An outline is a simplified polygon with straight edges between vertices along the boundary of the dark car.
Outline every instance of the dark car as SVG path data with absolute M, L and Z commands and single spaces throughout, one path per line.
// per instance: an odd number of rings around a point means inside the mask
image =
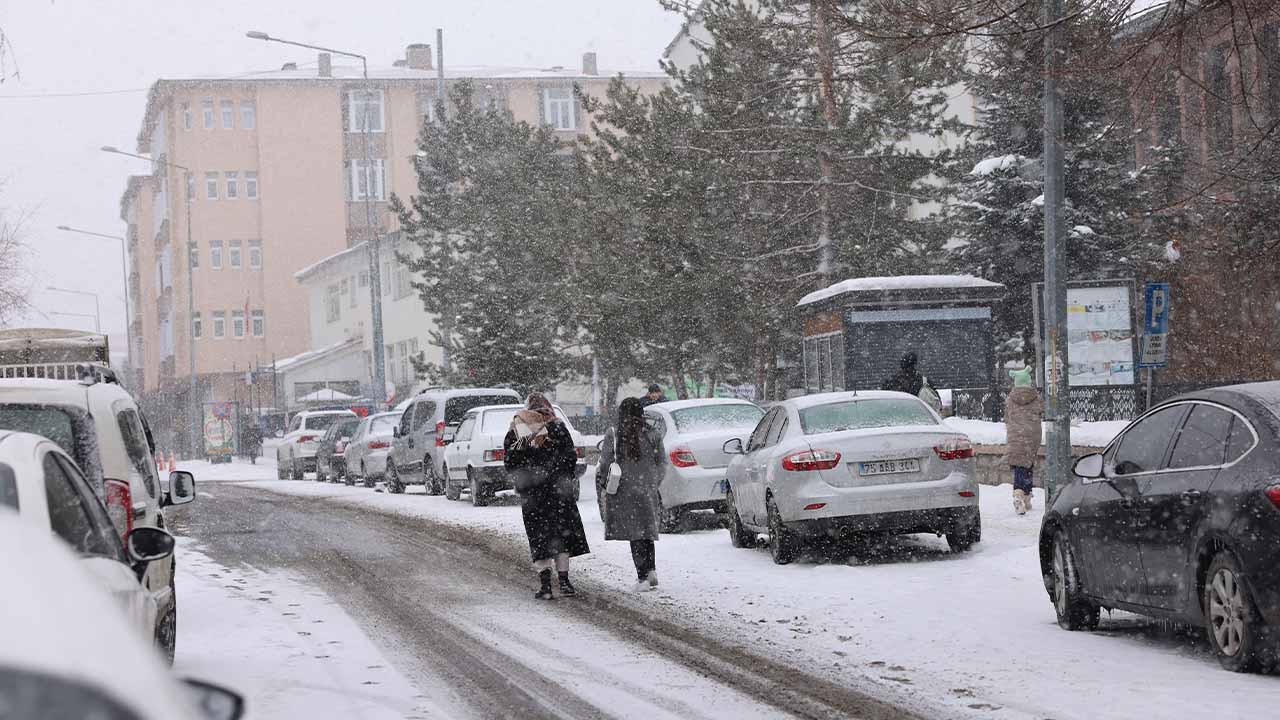
M 350 481 L 346 471 L 345 456 L 346 446 L 360 424 L 361 417 L 350 416 L 333 423 L 326 431 L 317 445 L 316 456 L 316 479 L 321 482 L 330 481 L 336 482 L 345 478 Z
M 1045 513 L 1040 536 L 1041 571 L 1060 625 L 1068 630 L 1091 629 L 1098 625 L 1100 608 L 1119 609 L 1205 628 L 1210 643 L 1224 668 L 1236 671 L 1262 671 L 1277 664 L 1278 642 L 1269 631 L 1280 623 L 1280 381 L 1216 388 L 1175 398 L 1152 409 L 1133 422 L 1100 453 L 1078 459 L 1072 477 Z

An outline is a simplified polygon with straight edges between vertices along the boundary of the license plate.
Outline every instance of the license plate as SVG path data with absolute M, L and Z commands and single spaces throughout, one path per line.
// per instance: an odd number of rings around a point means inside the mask
M 918 459 L 913 458 L 858 463 L 859 475 L 866 476 L 873 475 L 920 472 L 920 464 Z

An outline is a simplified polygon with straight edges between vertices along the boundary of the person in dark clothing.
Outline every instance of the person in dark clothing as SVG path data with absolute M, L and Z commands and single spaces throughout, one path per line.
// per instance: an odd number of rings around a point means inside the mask
M 575 444 L 566 426 L 555 415 L 550 401 L 539 392 L 528 397 L 527 409 L 517 413 L 504 440 L 504 465 L 509 470 L 528 468 L 545 472 L 547 481 L 523 492 L 522 515 L 534 568 L 540 579 L 540 589 L 533 595 L 537 599 L 550 599 L 555 596 L 552 585 L 552 568 L 558 571 L 559 596 L 573 596 L 576 591 L 569 578 L 570 558 L 590 552 L 573 491 L 577 458 Z
M 607 481 L 605 509 L 605 540 L 629 540 L 638 580 L 634 590 L 641 592 L 657 587 L 655 543 L 659 538 L 659 521 L 662 507 L 658 489 L 664 476 L 662 438 L 646 420 L 641 399 L 628 397 L 620 406 L 618 428 L 609 430 L 602 444 L 600 462 L 597 473 Z M 620 466 L 620 478 L 615 483 L 610 476 L 610 467 L 615 462 Z M 597 486 L 602 485 L 598 476 Z
M 641 403 L 641 408 L 654 404 L 666 401 L 666 398 L 661 388 L 658 384 L 654 383 L 649 385 L 646 393 L 643 397 L 639 399 Z
M 882 384 L 882 390 L 904 392 L 918 397 L 924 385 L 924 379 L 917 369 L 918 358 L 914 350 L 906 353 L 900 362 L 900 371 Z

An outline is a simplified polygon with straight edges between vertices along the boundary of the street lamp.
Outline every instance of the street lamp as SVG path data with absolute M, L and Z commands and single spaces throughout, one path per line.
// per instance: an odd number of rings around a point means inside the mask
M 48 315 L 84 318 L 95 320 L 95 332 L 101 332 L 98 328 L 96 316 L 86 313 L 81 313 L 57 311 L 52 311 Z
M 195 247 L 192 238 L 192 203 L 194 175 L 190 169 L 180 164 L 124 151 L 110 145 L 99 148 L 104 152 L 148 161 L 181 170 L 185 173 L 183 192 L 185 203 L 187 245 L 186 249 L 187 285 L 187 299 L 188 309 L 186 334 L 188 338 L 190 406 L 192 429 L 191 445 L 193 458 L 196 454 L 195 449 L 200 446 L 201 430 L 201 414 L 198 407 L 196 365 L 196 349 L 193 324 L 194 312 L 194 297 L 193 293 L 194 279 L 193 254 Z
M 364 198 L 367 225 L 371 307 L 372 351 L 374 396 L 380 408 L 385 404 L 386 390 L 383 323 L 381 298 L 380 261 L 380 239 L 375 225 L 372 195 L 374 184 L 370 131 L 369 103 L 365 102 L 364 107 L 363 127 L 365 187 Z M 361 54 L 278 38 L 261 31 L 247 31 L 246 37 L 256 40 L 280 43 L 357 59 L 361 61 L 363 78 L 367 92 L 372 90 L 367 67 L 367 58 Z M 358 183 L 353 183 L 353 190 L 358 190 Z
M 95 304 L 95 312 L 93 316 L 95 323 L 95 332 L 101 333 L 100 310 L 100 301 L 98 293 L 51 286 L 47 286 L 46 290 L 93 297 Z M 56 314 L 64 314 L 79 315 L 78 313 L 53 313 Z
M 133 360 L 132 355 L 131 329 L 132 322 L 129 297 L 130 293 L 130 287 L 128 277 L 126 242 L 124 237 L 84 230 L 62 225 L 58 225 L 57 230 L 108 239 L 119 240 L 121 248 L 121 260 L 122 276 L 124 283 L 124 299 L 126 318 L 126 337 L 128 362 L 132 365 Z

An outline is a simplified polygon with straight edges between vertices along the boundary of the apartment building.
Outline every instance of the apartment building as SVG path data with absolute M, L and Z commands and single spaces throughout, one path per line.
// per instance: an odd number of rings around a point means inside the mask
M 307 294 L 293 275 L 299 270 L 367 241 L 366 195 L 372 200 L 379 235 L 398 229 L 387 202 L 391 194 L 411 195 L 417 185 L 412 163 L 419 129 L 434 118 L 439 81 L 429 45 L 414 44 L 390 67 L 371 67 L 367 84 L 359 66 L 335 65 L 326 52 L 312 65 L 285 64 L 280 70 L 232 77 L 160 79 L 151 87 L 135 151 L 153 158 L 152 175 L 131 179 L 122 198 L 121 218 L 129 227 L 134 357 L 154 414 L 180 413 L 193 404 L 189 395 L 192 344 L 199 401 L 226 400 L 244 396 L 244 371 L 316 349 Z M 478 101 L 509 111 L 515 119 L 550 125 L 568 139 L 589 130 L 585 113 L 573 94 L 574 84 L 600 96 L 618 71 L 600 71 L 595 53 L 586 53 L 578 68 L 449 67 L 444 74 L 444 89 L 463 78 L 474 79 Z M 639 90 L 656 91 L 667 81 L 664 74 L 652 71 L 623 73 Z M 420 350 L 430 345 L 430 327 L 423 327 L 416 337 Z M 388 377 L 396 377 L 397 355 L 387 358 Z M 372 162 L 365 165 L 366 121 Z M 349 291 L 369 293 L 366 285 Z

